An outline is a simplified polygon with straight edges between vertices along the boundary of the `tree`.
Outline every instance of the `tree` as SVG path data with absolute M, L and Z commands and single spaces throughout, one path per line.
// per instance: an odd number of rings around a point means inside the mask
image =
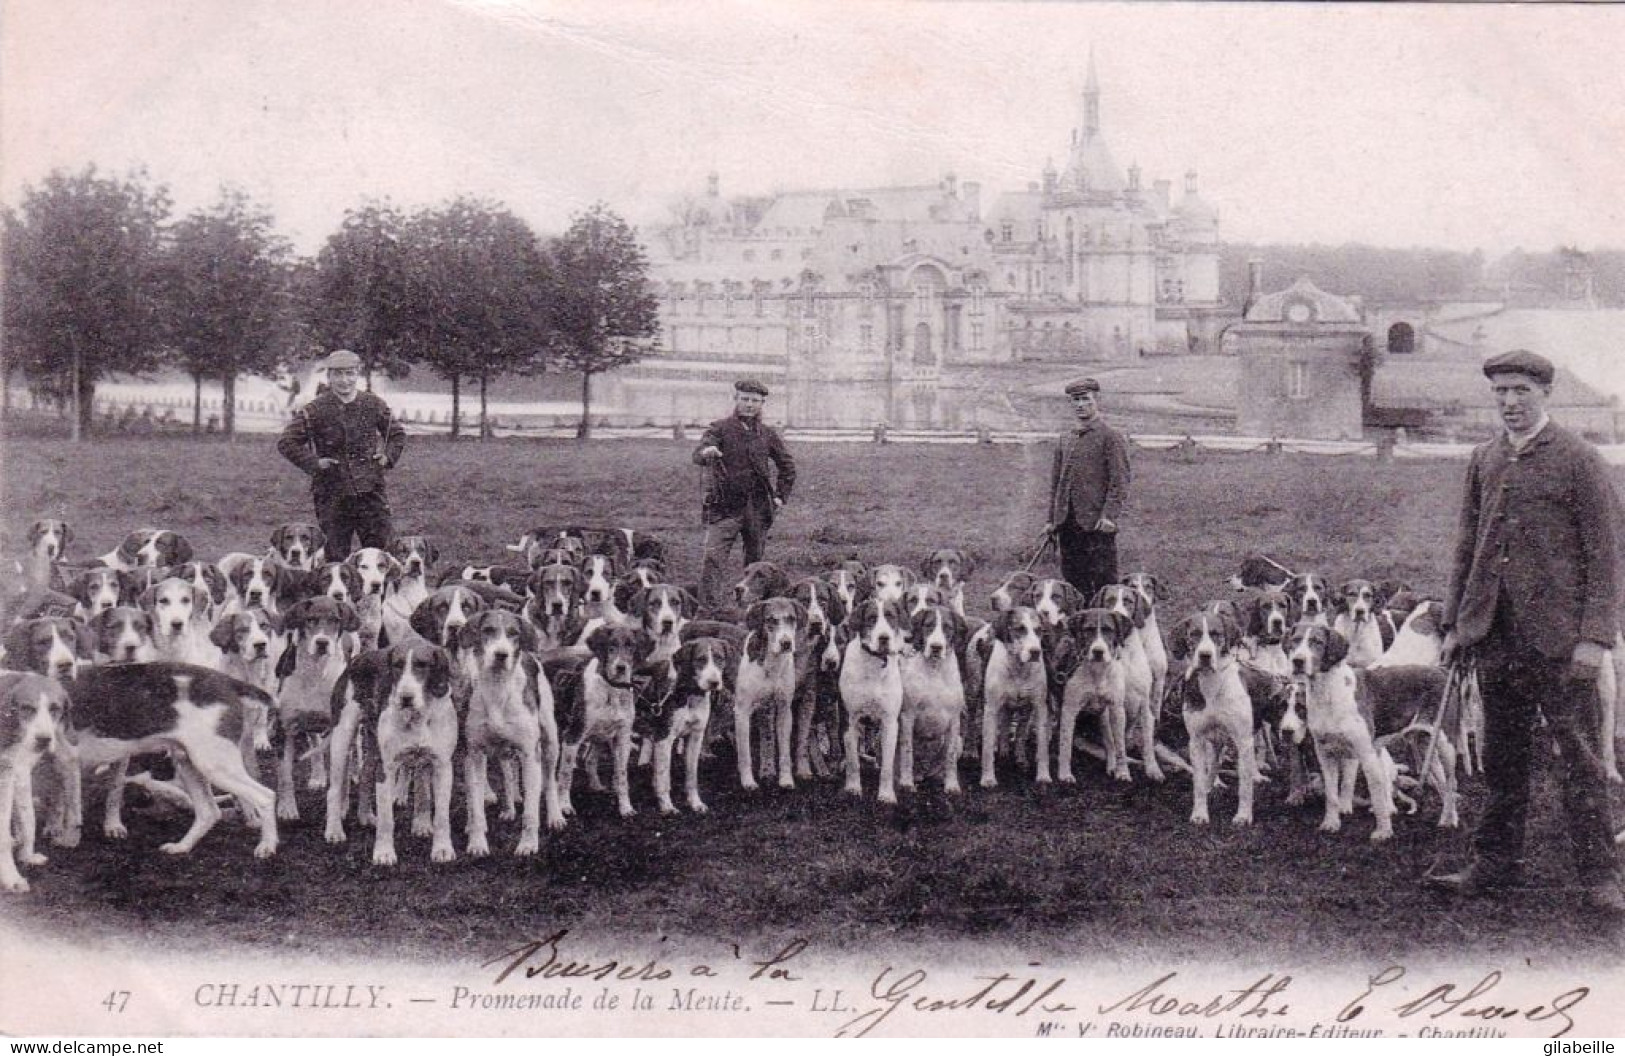
M 463 196 L 440 208 L 415 215 L 406 227 L 406 316 L 404 327 L 413 358 L 453 384 L 452 436 L 460 435 L 461 385 L 465 378 L 479 383 L 481 438 L 490 434 L 486 406 L 490 379 L 534 362 L 545 344 L 544 261 L 537 237 L 527 224 L 502 206 Z
M 658 303 L 647 277 L 647 258 L 633 231 L 622 218 L 600 203 L 575 218 L 567 232 L 552 243 L 550 258 L 552 287 L 549 308 L 550 351 L 565 365 L 582 373 L 582 415 L 577 438 L 590 437 L 590 401 L 592 376 L 640 361 L 652 349 L 659 334 Z
M 150 187 L 141 171 L 122 178 L 100 176 L 93 166 L 71 176 L 55 170 L 39 186 L 26 189 L 19 208 L 6 210 L 4 225 L 6 360 L 20 364 L 37 388 L 72 407 L 72 438 L 78 440 L 91 423 L 96 383 L 108 373 L 149 371 L 157 364 L 163 346 L 161 265 L 163 229 L 171 206 L 166 189 Z
M 407 287 L 406 218 L 388 202 L 370 202 L 346 212 L 340 229 L 328 238 L 309 273 L 301 276 L 299 287 L 312 342 L 322 349 L 348 348 L 362 357 L 369 380 L 375 368 L 392 377 L 406 377 L 412 356 L 407 329 Z
M 203 379 L 214 378 L 222 384 L 222 425 L 227 436 L 235 433 L 235 384 L 240 373 L 274 376 L 294 339 L 294 316 L 291 303 L 292 249 L 274 230 L 272 217 L 237 191 L 225 189 L 213 207 L 192 213 L 174 225 L 168 248 L 165 272 L 168 343 L 172 360 L 192 376 L 198 397 Z M 194 403 L 194 432 L 200 428 L 200 399 Z

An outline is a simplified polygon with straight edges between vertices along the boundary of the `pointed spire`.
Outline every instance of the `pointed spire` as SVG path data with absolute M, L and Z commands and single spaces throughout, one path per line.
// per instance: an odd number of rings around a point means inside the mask
M 1083 93 L 1084 109 L 1083 134 L 1086 138 L 1099 132 L 1099 87 L 1093 46 L 1091 45 L 1089 55 L 1085 89 Z

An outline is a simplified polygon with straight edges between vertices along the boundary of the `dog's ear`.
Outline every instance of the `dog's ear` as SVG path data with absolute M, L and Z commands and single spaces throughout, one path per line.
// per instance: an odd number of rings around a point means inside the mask
M 275 669 L 275 673 L 278 678 L 284 680 L 292 676 L 295 672 L 297 664 L 298 645 L 296 638 L 290 637 L 278 659 Z
M 193 548 L 187 539 L 178 533 L 171 532 L 173 555 L 172 565 L 183 565 L 193 561 Z
M 198 617 L 202 617 L 209 609 L 213 603 L 212 596 L 208 588 L 193 584 L 192 589 L 194 608 L 194 614 Z
M 534 653 L 539 650 L 540 642 L 537 630 L 529 620 L 522 617 L 519 620 L 520 649 L 526 653 Z
M 1139 625 L 1136 621 L 1117 612 L 1112 612 L 1112 616 L 1118 644 L 1122 645 Z
M 71 527 L 66 521 L 60 522 L 62 531 L 62 548 L 65 552 L 67 546 L 74 540 L 74 533 Z
M 636 579 L 617 583 L 615 590 L 614 605 L 641 622 L 647 610 L 648 592 Z
M 992 621 L 993 626 L 989 638 L 996 638 L 1008 643 L 1011 630 L 1015 617 L 1015 608 L 1001 610 Z
M 613 640 L 614 629 L 606 625 L 599 625 L 588 637 L 585 644 L 590 652 L 598 659 L 601 664 L 607 661 L 608 652 Z
M 321 552 L 325 550 L 325 546 L 327 539 L 322 529 L 318 526 L 310 526 L 312 538 L 311 543 L 313 550 L 317 552 Z
M 485 621 L 484 614 L 477 614 L 459 629 L 456 636 L 458 645 L 464 649 L 472 649 L 478 645 Z
M 656 648 L 657 643 L 654 638 L 641 628 L 636 628 L 634 632 L 634 651 L 638 664 L 646 661 Z
M 1193 618 L 1187 617 L 1178 622 L 1170 631 L 1168 648 L 1170 659 L 1182 661 L 1189 656 L 1191 649 L 1191 638 L 1195 626 Z
M 1326 644 L 1324 656 L 1324 662 L 1327 669 L 1334 667 L 1346 659 L 1349 648 L 1348 641 L 1340 632 L 1326 628 Z
M 430 670 L 426 688 L 429 695 L 437 698 L 446 696 L 451 690 L 452 666 L 451 656 L 446 650 L 436 647 L 431 650 Z
M 238 623 L 241 618 L 239 614 L 234 613 L 225 616 L 215 622 L 209 633 L 209 640 L 224 653 L 237 653 L 236 638 Z
M 1080 591 L 1069 583 L 1064 583 L 1061 592 L 1062 601 L 1069 611 L 1075 611 L 1082 608 L 1087 607 L 1087 600 Z
M 907 622 L 907 630 L 911 640 L 917 644 L 922 641 L 929 632 L 928 624 L 932 617 L 931 609 L 922 609 L 913 613 Z
M 766 604 L 762 600 L 752 604 L 745 612 L 744 625 L 748 634 L 759 634 L 763 629 L 766 613 Z
M 144 611 L 151 613 L 154 607 L 156 594 L 156 584 L 148 584 L 141 592 L 137 600 L 137 606 Z
M 339 612 L 341 630 L 347 633 L 353 633 L 359 631 L 361 624 L 359 612 L 352 603 L 340 600 L 337 604 Z
M 408 619 L 409 627 L 418 635 L 428 640 L 433 640 L 437 632 L 437 614 L 435 610 L 435 597 L 427 598 L 416 607 Z
M 684 588 L 678 588 L 679 608 L 680 615 L 685 619 L 693 619 L 697 617 L 699 606 L 698 598 L 690 591 Z
M 74 619 L 69 622 L 75 638 L 77 658 L 82 663 L 91 663 L 95 656 L 96 637 L 88 623 L 84 621 Z
M 798 631 L 806 628 L 808 621 L 807 607 L 798 601 L 791 599 L 790 603 L 792 607 L 796 627 Z

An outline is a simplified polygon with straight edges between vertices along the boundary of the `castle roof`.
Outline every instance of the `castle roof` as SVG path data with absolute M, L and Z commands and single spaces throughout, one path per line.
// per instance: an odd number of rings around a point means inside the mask
M 1260 296 L 1248 309 L 1245 315 L 1245 322 L 1336 323 L 1358 323 L 1362 321 L 1360 313 L 1353 302 L 1321 290 L 1306 277 L 1302 277 L 1285 290 Z M 1306 305 L 1310 309 L 1305 319 L 1292 319 L 1292 309 L 1297 305 Z

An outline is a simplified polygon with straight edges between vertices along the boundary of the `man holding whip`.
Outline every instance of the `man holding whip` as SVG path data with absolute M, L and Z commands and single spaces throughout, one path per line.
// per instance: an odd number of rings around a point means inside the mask
M 1443 613 L 1443 663 L 1458 664 L 1469 651 L 1476 663 L 1485 709 L 1485 773 L 1490 797 L 1473 839 L 1474 861 L 1458 873 L 1427 876 L 1429 885 L 1468 897 L 1501 894 L 1524 883 L 1524 845 L 1537 712 L 1545 716 L 1560 753 L 1558 769 L 1571 848 L 1586 905 L 1613 918 L 1625 917 L 1625 894 L 1615 850 L 1606 779 L 1599 746 L 1601 728 L 1598 672 L 1618 637 L 1617 499 L 1599 453 L 1578 435 L 1551 422 L 1545 410 L 1556 371 L 1548 359 L 1521 349 L 1490 358 L 1484 365 L 1506 432 L 1474 450 L 1469 464 L 1451 578 Z
M 725 565 L 736 541 L 743 537 L 746 565 L 763 560 L 764 544 L 776 512 L 788 500 L 796 478 L 796 465 L 778 432 L 760 421 L 768 390 L 760 381 L 748 378 L 735 381 L 734 414 L 710 423 L 692 457 L 695 463 L 710 469 L 702 515 L 705 531 L 699 601 L 703 610 L 713 616 L 722 606 L 722 581 Z

